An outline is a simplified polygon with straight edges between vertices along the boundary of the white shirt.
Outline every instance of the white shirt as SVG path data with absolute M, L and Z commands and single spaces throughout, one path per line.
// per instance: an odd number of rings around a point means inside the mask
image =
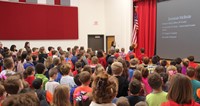
M 112 103 L 99 104 L 98 104 L 93 101 L 92 101 L 90 105 L 88 106 L 116 106 L 116 104 Z
M 72 76 L 66 75 L 68 76 L 62 76 L 61 81 L 60 79 L 60 84 L 67 85 L 68 85 L 70 89 L 76 85 L 74 81 L 74 78 Z
M 49 93 L 50 91 L 52 95 L 53 95 L 55 88 L 60 84 L 58 82 L 52 81 L 48 81 L 45 85 L 45 90 L 49 91 Z
M 53 55 L 52 59 L 53 58 L 58 58 L 58 56 L 57 55 Z
M 1 75 L 5 76 L 7 74 L 11 74 L 11 75 L 15 74 L 15 72 L 10 70 L 3 70 L 0 74 Z

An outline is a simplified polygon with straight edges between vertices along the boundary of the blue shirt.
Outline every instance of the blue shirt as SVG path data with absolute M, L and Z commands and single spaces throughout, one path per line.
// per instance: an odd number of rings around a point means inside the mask
M 130 82 L 133 76 L 134 70 L 132 69 L 128 69 L 129 75 L 128 81 Z
M 24 65 L 24 69 L 25 69 L 30 66 L 33 66 L 34 68 L 34 64 L 30 62 L 26 62 Z
M 75 66 L 75 64 L 78 60 L 79 59 L 75 56 L 72 56 L 71 60 L 74 66 Z
M 60 72 L 58 72 L 57 78 L 54 80 L 59 83 L 60 83 L 61 78 L 62 76 Z
M 196 92 L 199 87 L 200 89 L 200 82 L 196 80 L 191 80 L 193 92 L 193 96 L 195 101 L 198 102 L 200 101 L 200 100 L 197 96 L 197 93 Z

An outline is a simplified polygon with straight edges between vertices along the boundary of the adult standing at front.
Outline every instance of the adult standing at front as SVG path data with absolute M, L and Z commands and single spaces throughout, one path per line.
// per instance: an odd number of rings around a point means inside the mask
M 113 40 L 111 43 L 111 50 L 115 50 L 116 44 L 115 40 L 114 42 Z
M 30 42 L 25 42 L 24 49 L 25 47 L 26 51 L 30 49 Z

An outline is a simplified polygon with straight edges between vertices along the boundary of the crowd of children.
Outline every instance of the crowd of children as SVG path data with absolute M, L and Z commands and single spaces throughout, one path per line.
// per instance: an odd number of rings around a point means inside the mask
M 108 54 L 101 50 L 95 52 L 89 47 L 86 51 L 83 47 L 75 46 L 72 48 L 69 47 L 65 50 L 60 47 L 56 50 L 51 46 L 48 47 L 48 54 L 43 46 L 39 48 L 35 47 L 31 48 L 29 42 L 26 42 L 24 48 L 17 50 L 17 45 L 12 45 L 10 48 L 4 47 L 0 41 L 0 106 L 200 106 L 200 66 L 194 62 L 194 56 L 189 56 L 183 59 L 179 58 L 169 61 L 162 59 L 158 56 L 148 57 L 145 53 L 145 49 L 141 47 L 141 54 L 136 55 L 131 45 L 127 54 L 124 48 L 118 49 L 112 47 Z

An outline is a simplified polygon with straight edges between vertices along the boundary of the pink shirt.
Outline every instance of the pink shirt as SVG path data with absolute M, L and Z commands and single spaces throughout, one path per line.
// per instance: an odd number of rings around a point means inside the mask
M 148 83 L 148 78 L 142 78 L 142 82 L 145 86 L 146 91 L 146 95 L 147 95 L 152 92 L 152 89 Z

